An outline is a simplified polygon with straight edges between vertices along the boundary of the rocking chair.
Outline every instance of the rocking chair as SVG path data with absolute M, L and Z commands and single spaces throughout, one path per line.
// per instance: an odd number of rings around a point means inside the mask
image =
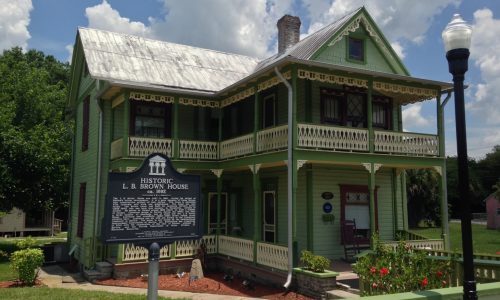
M 354 256 L 360 253 L 360 241 L 359 236 L 357 232 L 355 220 L 342 220 L 341 223 L 341 233 L 342 241 L 344 248 L 345 259 L 347 262 L 351 262 L 355 261 Z

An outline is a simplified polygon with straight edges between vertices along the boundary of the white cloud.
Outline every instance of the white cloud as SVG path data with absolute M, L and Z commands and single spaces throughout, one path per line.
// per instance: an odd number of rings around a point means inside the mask
M 390 0 L 320 0 L 303 0 L 309 10 L 309 16 L 312 22 L 307 34 L 309 34 L 354 10 L 364 5 L 393 46 L 400 57 L 404 57 L 403 41 L 408 41 L 415 44 L 421 44 L 425 40 L 425 36 L 433 20 L 437 16 L 447 7 L 451 5 L 458 6 L 461 0 L 410 1 Z M 329 5 L 325 10 L 325 4 Z
M 433 121 L 429 119 L 424 117 L 422 113 L 422 103 L 417 103 L 409 105 L 402 111 L 403 125 L 405 131 L 414 131 L 421 132 L 421 130 L 415 130 L 424 127 L 428 127 L 433 124 Z
M 89 23 L 89 27 L 123 33 L 148 37 L 152 36 L 150 28 L 141 22 L 132 21 L 128 18 L 121 17 L 118 11 L 112 8 L 110 4 L 105 0 L 100 4 L 86 8 L 85 13 Z
M 3 50 L 11 48 L 15 46 L 19 46 L 26 50 L 27 46 L 27 41 L 31 38 L 28 28 L 30 21 L 30 13 L 33 8 L 31 0 L 18 0 L 14 1 L 10 0 L 0 0 L 0 50 Z
M 404 49 L 400 42 L 392 42 L 391 45 L 393 49 L 400 58 L 403 59 L 405 58 L 405 54 Z
M 65 46 L 65 48 L 68 52 L 68 56 L 66 60 L 66 62 L 67 60 L 70 64 L 72 59 L 74 47 L 73 44 L 69 44 Z
M 500 54 L 497 49 L 500 49 L 500 19 L 495 19 L 491 10 L 486 9 L 477 10 L 474 14 L 473 31 L 471 47 L 470 51 L 472 60 L 479 69 L 481 76 L 482 82 L 474 86 L 475 88 L 475 98 L 468 106 L 473 113 L 489 124 L 500 124 L 500 118 L 497 117 L 500 115 Z

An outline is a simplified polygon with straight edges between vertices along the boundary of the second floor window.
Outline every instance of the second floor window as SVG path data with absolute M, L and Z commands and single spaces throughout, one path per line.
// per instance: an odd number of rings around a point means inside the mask
M 347 91 L 324 88 L 320 90 L 321 93 L 320 97 L 321 105 L 321 123 L 340 125 L 344 126 L 366 128 L 366 99 L 365 95 L 356 91 Z
M 170 130 L 169 105 L 161 105 L 132 102 L 131 133 L 135 136 L 158 138 L 163 138 L 170 137 Z
M 391 129 L 391 102 L 389 98 L 381 97 L 374 97 L 373 100 L 372 110 L 373 112 L 373 128 L 387 129 L 385 130 Z

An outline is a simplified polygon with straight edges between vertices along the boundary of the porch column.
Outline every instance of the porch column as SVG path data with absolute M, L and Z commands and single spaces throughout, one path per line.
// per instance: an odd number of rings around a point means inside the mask
M 373 250 L 373 246 L 374 248 L 373 241 L 371 238 L 376 231 L 376 221 L 375 198 L 375 174 L 382 165 L 375 163 L 363 163 L 363 166 L 368 170 L 369 174 L 368 188 L 369 192 L 369 203 L 370 225 L 370 245 Z
M 253 218 L 254 226 L 254 232 L 253 236 L 254 246 L 253 252 L 254 250 L 254 264 L 258 263 L 257 262 L 257 243 L 261 240 L 262 234 L 262 210 L 261 191 L 261 187 L 259 171 L 261 164 L 256 164 L 252 165 L 248 165 L 253 174 L 252 179 L 253 183 L 254 203 L 254 214 Z
M 434 168 L 440 176 L 439 187 L 439 192 L 441 200 L 440 204 L 441 218 L 441 234 L 444 244 L 445 250 L 450 250 L 449 232 L 448 213 L 447 188 L 446 187 L 447 183 L 446 170 L 446 162 L 444 162 L 442 166 Z
M 406 177 L 406 171 L 403 169 L 401 173 L 401 194 L 403 213 L 403 227 L 406 232 L 407 232 L 409 228 L 408 225 L 408 205 L 407 196 Z
M 260 112 L 259 109 L 259 96 L 258 87 L 256 83 L 254 87 L 255 92 L 254 99 L 254 121 L 253 140 L 253 154 L 256 154 L 257 148 L 257 133 L 259 129 Z
M 128 157 L 129 155 L 129 147 L 130 125 L 130 120 L 131 116 L 130 109 L 130 93 L 125 91 L 124 96 L 124 100 L 123 104 L 124 106 L 123 127 L 123 132 L 122 157 Z
M 298 165 L 298 161 L 296 159 L 295 150 L 297 147 L 298 138 L 297 135 L 297 103 L 298 99 L 297 90 L 298 92 L 297 85 L 298 79 L 297 81 L 298 72 L 297 65 L 293 65 L 292 68 L 291 80 L 292 92 L 292 128 L 288 128 L 288 130 L 292 130 L 292 150 L 293 154 L 292 159 L 292 166 L 287 166 L 292 168 L 292 229 L 293 251 L 293 265 L 294 267 L 298 265 L 298 244 L 297 240 L 296 217 L 296 205 L 297 181 L 297 177 L 298 169 L 303 166 L 303 162 Z
M 180 156 L 180 147 L 179 134 L 178 136 L 179 130 L 179 96 L 175 96 L 174 99 L 172 124 L 173 134 L 172 133 L 173 142 L 172 157 L 177 160 Z
M 217 188 L 217 225 L 216 234 L 219 235 L 221 234 L 221 230 L 220 226 L 221 220 L 221 202 L 222 182 L 222 177 L 223 169 L 212 169 L 212 171 L 217 177 L 217 184 L 216 182 Z
M 367 99 L 367 117 L 369 137 L 369 149 L 370 153 L 374 153 L 374 140 L 373 119 L 373 103 L 372 99 L 373 85 L 373 80 L 369 78 L 368 82 Z

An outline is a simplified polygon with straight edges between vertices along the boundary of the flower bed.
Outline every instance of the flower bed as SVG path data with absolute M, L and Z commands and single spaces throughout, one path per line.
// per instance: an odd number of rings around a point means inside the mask
M 360 282 L 360 287 L 362 295 L 373 295 L 388 294 L 431 289 L 449 287 L 455 261 L 453 259 L 440 261 L 428 259 L 424 252 L 414 251 L 403 241 L 400 242 L 394 251 L 383 245 L 382 245 L 375 236 L 375 250 L 364 253 L 353 267 L 354 271 L 359 274 Z

